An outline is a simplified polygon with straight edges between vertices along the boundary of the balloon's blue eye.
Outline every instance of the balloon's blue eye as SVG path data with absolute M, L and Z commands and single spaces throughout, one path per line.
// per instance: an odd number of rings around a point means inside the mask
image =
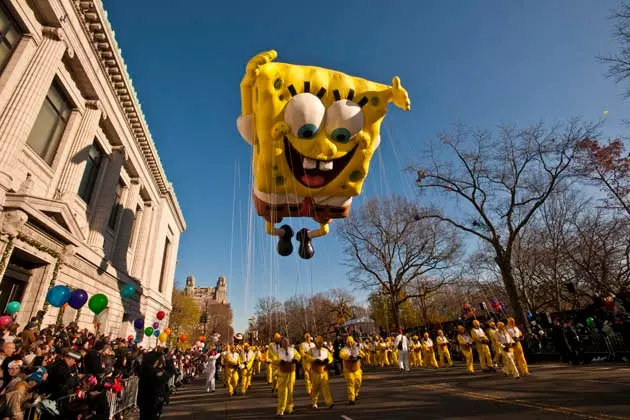
M 332 139 L 338 142 L 342 143 L 346 143 L 350 140 L 351 134 L 349 130 L 345 128 L 338 128 L 334 130 L 333 130 L 331 134 Z
M 298 137 L 302 138 L 303 139 L 312 139 L 317 133 L 317 126 L 313 124 L 303 124 L 298 130 Z

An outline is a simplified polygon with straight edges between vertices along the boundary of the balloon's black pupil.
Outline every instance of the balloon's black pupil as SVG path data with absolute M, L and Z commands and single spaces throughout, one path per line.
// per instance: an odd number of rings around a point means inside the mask
M 337 137 L 337 140 L 340 141 L 344 141 L 345 139 L 345 135 L 341 134 L 340 133 Z
M 305 130 L 303 134 L 304 136 L 305 137 L 311 137 L 312 135 L 312 131 L 308 130 L 306 130 L 306 132 Z

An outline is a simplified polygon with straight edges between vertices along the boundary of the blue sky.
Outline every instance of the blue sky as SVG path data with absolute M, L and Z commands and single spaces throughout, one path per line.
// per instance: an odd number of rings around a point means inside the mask
M 577 115 L 599 120 L 607 108 L 605 135 L 623 134 L 621 88 L 603 76 L 606 68 L 597 62 L 594 55 L 614 50 L 609 15 L 614 3 L 582 0 L 527 1 L 452 1 L 428 2 L 413 0 L 391 2 L 358 0 L 304 2 L 279 0 L 274 2 L 189 0 L 181 8 L 177 2 L 162 0 L 104 0 L 106 7 L 169 180 L 173 182 L 189 228 L 181 237 L 176 278 L 181 283 L 189 273 L 195 275 L 199 285 L 213 285 L 221 274 L 228 276 L 228 288 L 237 331 L 244 329 L 258 297 L 269 295 L 286 298 L 298 293 L 309 294 L 335 287 L 352 287 L 347 281 L 339 239 L 334 234 L 316 241 L 316 257 L 309 261 L 300 260 L 296 254 L 282 259 L 275 254 L 275 239 L 265 236 L 263 224 L 250 207 L 250 147 L 239 137 L 235 123 L 240 111 L 239 85 L 247 61 L 258 52 L 276 49 L 279 61 L 328 67 L 388 84 L 398 74 L 411 97 L 412 110 L 407 114 L 391 106 L 384 126 L 379 154 L 375 157 L 362 196 L 353 203 L 356 207 L 366 198 L 394 193 L 413 195 L 412 179 L 401 170 L 438 131 L 448 129 L 455 120 L 489 128 L 501 123 L 529 124 L 541 119 L 550 123 Z M 293 221 L 296 228 L 315 226 L 313 221 Z

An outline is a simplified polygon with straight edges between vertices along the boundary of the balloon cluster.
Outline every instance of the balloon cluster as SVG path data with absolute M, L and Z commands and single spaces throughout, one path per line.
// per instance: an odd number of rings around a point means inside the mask
M 46 300 L 51 306 L 58 307 L 62 307 L 66 304 L 74 309 L 81 309 L 87 301 L 90 310 L 96 315 L 100 314 L 108 305 L 108 298 L 103 294 L 95 294 L 88 300 L 88 295 L 86 291 L 82 289 L 76 289 L 72 291 L 66 285 L 56 285 L 49 289 L 47 293 Z
M 501 302 L 495 298 L 491 298 L 493 299 L 490 299 L 491 306 L 494 311 L 494 312 L 498 313 L 504 311 L 505 308 L 502 302 Z
M 170 328 L 166 328 L 162 331 L 159 330 L 160 324 L 158 321 L 153 322 L 151 326 L 145 328 L 145 321 L 142 317 L 134 321 L 134 328 L 138 330 L 144 330 L 145 336 L 149 337 L 153 336 L 157 338 L 161 343 L 166 342 L 168 338 L 171 334 Z M 164 319 L 166 315 L 164 311 L 161 310 L 156 313 L 156 318 L 160 321 Z
M 474 318 L 475 316 L 474 312 L 470 304 L 467 303 L 463 305 L 463 312 L 465 316 L 466 317 L 470 318 Z

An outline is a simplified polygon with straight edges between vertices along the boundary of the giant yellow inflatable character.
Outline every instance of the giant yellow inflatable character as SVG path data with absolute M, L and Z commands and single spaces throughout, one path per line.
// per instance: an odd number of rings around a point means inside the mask
M 390 101 L 403 110 L 410 110 L 410 100 L 398 77 L 394 77 L 391 87 L 323 68 L 272 62 L 278 56 L 274 50 L 256 55 L 248 62 L 245 75 L 241 83 L 242 114 L 236 123 L 241 135 L 253 148 L 253 162 L 254 184 L 253 199 L 258 215 L 266 219 L 266 232 L 279 237 L 278 252 L 284 256 L 291 255 L 293 231 L 289 225 L 275 226 L 285 217 L 311 217 L 321 225 L 317 230 L 302 229 L 296 235 L 300 257 L 307 259 L 314 255 L 311 239 L 328 234 L 331 219 L 348 217 L 352 197 L 360 194 L 370 161 L 380 141 L 380 126 Z

